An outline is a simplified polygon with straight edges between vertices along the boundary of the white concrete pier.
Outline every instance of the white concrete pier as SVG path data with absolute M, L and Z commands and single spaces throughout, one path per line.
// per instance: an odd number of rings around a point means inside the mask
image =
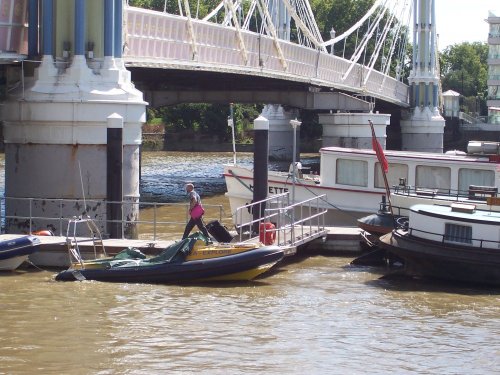
M 370 120 L 373 122 L 377 138 L 383 148 L 386 149 L 386 128 L 390 123 L 390 114 L 370 113 L 329 113 L 319 114 L 319 121 L 323 128 L 323 147 L 333 146 L 354 148 L 361 149 L 372 149 L 372 136 L 370 127 L 368 121 Z
M 35 229 L 53 229 L 54 224 L 43 217 L 70 217 L 86 213 L 99 222 L 103 230 L 106 217 L 106 208 L 103 203 L 107 198 L 106 179 L 107 175 L 106 156 L 108 117 L 115 115 L 123 118 L 123 200 L 136 204 L 139 199 L 139 148 L 141 141 L 141 126 L 145 119 L 146 103 L 141 92 L 136 89 L 130 79 L 130 75 L 121 62 L 121 36 L 122 12 L 119 6 L 120 0 L 107 0 L 99 3 L 77 0 L 73 3 L 44 1 L 42 11 L 42 63 L 35 71 L 34 77 L 25 77 L 24 84 L 10 95 L 4 109 L 5 169 L 5 195 L 10 198 L 6 201 L 6 230 L 10 233 L 20 233 L 27 230 L 28 220 L 9 219 L 9 216 L 39 217 L 34 221 Z M 88 37 L 91 26 L 84 20 L 101 18 L 104 13 L 105 24 L 119 25 L 119 31 L 106 28 L 101 40 L 89 41 Z M 135 220 L 140 209 L 137 204 L 126 205 L 126 220 Z M 30 204 L 14 198 L 36 198 L 39 204 Z M 89 59 L 89 51 L 84 50 L 93 44 L 97 45 Z M 53 46 L 53 40 L 59 41 L 64 40 L 64 45 Z M 70 199 L 73 203 L 61 204 L 61 199 Z M 57 20 L 51 19 L 55 13 Z

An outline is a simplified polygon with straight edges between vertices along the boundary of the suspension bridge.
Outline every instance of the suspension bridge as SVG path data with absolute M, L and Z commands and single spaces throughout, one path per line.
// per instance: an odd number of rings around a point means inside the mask
M 245 15 L 241 1 L 233 2 L 224 0 L 203 19 L 193 18 L 187 1 L 179 5 L 180 14 L 172 14 L 126 6 L 124 12 L 125 17 L 124 62 L 129 69 L 141 68 L 174 70 L 183 85 L 199 72 L 235 75 L 241 78 L 229 81 L 219 78 L 219 88 L 234 91 L 246 91 L 241 79 L 250 78 L 246 83 L 251 87 L 256 85 L 255 80 L 262 79 L 262 87 L 276 88 L 270 81 L 286 81 L 289 86 L 297 90 L 337 90 L 359 96 L 377 98 L 405 108 L 409 105 L 408 86 L 402 82 L 403 64 L 407 63 L 405 56 L 407 23 L 411 8 L 406 1 L 377 1 L 359 21 L 348 30 L 335 38 L 324 41 L 316 23 L 308 0 L 285 0 L 279 2 L 290 16 L 283 25 L 272 12 L 280 7 L 277 1 L 264 2 L 259 0 L 252 1 Z M 219 97 L 226 102 L 239 100 L 204 91 L 204 96 L 198 99 Z M 157 104 L 173 104 L 181 99 L 182 95 L 168 101 L 164 94 L 159 94 L 164 100 Z M 355 44 L 351 56 L 345 56 L 345 46 Z M 169 76 L 168 86 L 177 81 L 175 76 Z M 331 53 L 335 44 L 340 56 Z M 151 102 L 156 103 L 156 98 L 150 97 Z

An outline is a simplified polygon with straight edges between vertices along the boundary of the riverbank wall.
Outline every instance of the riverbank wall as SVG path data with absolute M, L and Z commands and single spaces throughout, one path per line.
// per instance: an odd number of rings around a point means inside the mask
M 143 133 L 143 137 L 142 150 L 147 151 L 172 151 L 195 152 L 233 152 L 233 146 L 231 142 L 220 140 L 217 136 L 207 135 L 197 135 L 189 137 L 184 137 L 180 134 L 147 133 Z M 321 139 L 306 140 L 300 139 L 300 152 L 305 153 L 317 153 L 321 147 Z M 253 143 L 236 143 L 236 152 L 253 152 L 254 148 Z

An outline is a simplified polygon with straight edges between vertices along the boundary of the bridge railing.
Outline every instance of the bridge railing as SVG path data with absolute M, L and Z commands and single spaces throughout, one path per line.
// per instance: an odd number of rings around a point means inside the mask
M 236 29 L 205 21 L 192 19 L 193 33 L 190 34 L 186 17 L 132 7 L 126 7 L 126 41 L 124 58 L 127 65 L 149 67 L 174 67 L 183 69 L 228 70 L 242 74 L 264 75 L 274 78 L 284 78 L 314 84 L 342 89 L 361 94 L 374 96 L 402 104 L 408 104 L 408 86 L 375 70 L 370 71 L 367 67 L 357 64 L 346 74 L 352 63 L 348 60 L 284 40 L 279 41 L 284 60 L 280 58 L 273 39 L 268 36 L 244 30 L 241 33 L 245 51 L 238 43 L 237 33 Z

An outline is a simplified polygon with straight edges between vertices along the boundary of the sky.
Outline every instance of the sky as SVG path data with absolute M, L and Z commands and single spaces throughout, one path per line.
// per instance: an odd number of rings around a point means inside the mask
M 435 0 L 436 20 L 437 33 L 439 36 L 439 50 L 442 50 L 451 45 L 464 42 L 487 42 L 489 25 L 485 20 L 488 16 L 488 11 L 492 11 L 496 16 L 500 17 L 500 0 Z

